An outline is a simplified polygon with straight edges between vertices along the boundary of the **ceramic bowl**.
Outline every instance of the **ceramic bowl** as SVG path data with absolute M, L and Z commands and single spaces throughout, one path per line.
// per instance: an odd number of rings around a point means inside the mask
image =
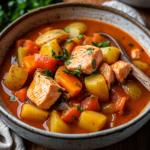
M 33 28 L 42 24 L 51 22 L 57 20 L 63 19 L 78 18 L 85 18 L 92 19 L 109 23 L 118 27 L 124 30 L 133 36 L 141 42 L 146 48 L 150 53 L 150 34 L 148 30 L 138 22 L 132 18 L 125 14 L 115 9 L 108 7 L 96 4 L 86 3 L 61 3 L 59 4 L 52 5 L 45 7 L 41 8 L 28 13 L 18 19 L 11 24 L 1 33 L 0 38 L 0 64 L 2 63 L 3 59 L 12 43 L 23 35 L 28 31 Z M 44 131 L 28 125 L 22 122 L 13 116 L 7 109 L 0 99 L 0 111 L 2 116 L 2 120 L 13 130 L 21 136 L 26 139 L 34 143 L 42 145 L 48 147 L 52 149 L 76 150 L 78 149 L 82 150 L 93 149 L 107 146 L 113 144 L 122 140 L 128 137 L 139 129 L 149 120 L 150 116 L 150 105 L 148 104 L 145 108 L 140 115 L 131 121 L 123 125 L 110 129 L 93 133 L 87 134 L 65 134 L 55 133 Z

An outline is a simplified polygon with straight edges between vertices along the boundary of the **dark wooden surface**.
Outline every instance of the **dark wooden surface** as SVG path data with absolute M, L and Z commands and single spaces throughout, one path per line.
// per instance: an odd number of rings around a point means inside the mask
M 150 121 L 149 121 L 138 131 L 134 134 L 128 138 L 120 142 L 110 146 L 103 148 L 96 149 L 99 150 L 150 150 Z M 31 142 L 24 139 L 24 143 L 26 148 L 26 150 L 53 150 L 50 147 L 48 148 L 31 143 Z M 150 9 L 139 8 L 135 8 L 143 17 L 145 19 L 147 28 L 150 29 Z M 67 1 L 71 2 L 76 1 L 80 1 L 88 2 L 97 3 L 101 4 L 106 1 L 111 1 L 109 0 L 64 0 Z

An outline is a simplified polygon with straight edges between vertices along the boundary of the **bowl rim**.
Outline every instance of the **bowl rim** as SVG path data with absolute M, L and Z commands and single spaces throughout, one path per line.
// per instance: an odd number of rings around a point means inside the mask
M 22 128 L 29 131 L 34 133 L 35 134 L 39 134 L 43 136 L 54 138 L 62 139 L 66 139 L 73 140 L 78 139 L 76 140 L 83 139 L 94 138 L 103 136 L 110 135 L 114 133 L 118 133 L 123 132 L 127 128 L 131 126 L 136 123 L 142 119 L 149 113 L 150 109 L 149 107 L 146 111 L 142 112 L 135 118 L 125 124 L 118 126 L 114 128 L 100 131 L 91 133 L 81 134 L 66 134 L 51 132 L 46 131 L 29 125 L 21 121 L 14 116 L 10 114 L 0 106 L 0 113 L 4 116 L 10 121 Z M 27 13 L 17 19 L 8 26 L 1 32 L 0 36 L 0 40 L 13 28 L 20 22 L 32 15 L 52 9 L 67 7 L 84 7 L 98 9 L 107 11 L 118 15 L 126 19 L 131 22 L 137 26 L 150 38 L 150 33 L 148 29 L 139 22 L 133 18 L 119 10 L 106 6 L 105 6 L 98 4 L 89 3 L 83 2 L 66 2 L 68 3 L 62 2 L 64 3 L 59 3 L 47 6 L 40 8 L 37 9 Z M 148 103 L 147 106 L 144 108 L 148 107 Z

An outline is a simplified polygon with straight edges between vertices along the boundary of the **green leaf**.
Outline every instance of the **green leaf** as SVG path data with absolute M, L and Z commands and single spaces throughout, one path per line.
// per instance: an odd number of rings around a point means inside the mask
M 61 89 L 60 89 L 57 91 L 62 93 L 65 92 Z
M 85 80 L 87 80 L 91 77 L 94 76 L 100 72 L 99 69 L 98 71 L 94 71 L 90 76 L 85 78 Z
M 104 47 L 108 47 L 110 43 L 110 41 L 106 41 L 104 42 L 103 42 L 101 46 Z
M 95 69 L 96 65 L 96 61 L 97 60 L 93 59 L 92 62 L 93 69 Z
M 79 65 L 78 68 L 79 71 L 81 69 L 81 65 Z
M 103 44 L 99 42 L 96 43 L 92 42 L 93 45 L 97 47 L 99 47 Z
M 135 45 L 131 43 L 130 42 L 129 46 L 132 47 Z
M 59 68 L 59 64 L 57 63 L 55 67 L 56 68 L 58 69 Z
M 65 49 L 63 49 L 63 54 L 67 56 L 68 58 L 68 51 Z
M 79 107 L 78 105 L 77 107 L 77 111 L 86 111 L 84 109 Z
M 76 116 L 71 117 L 75 120 L 78 120 Z
M 69 32 L 69 29 L 67 28 L 63 29 L 67 32 Z
M 67 40 L 67 43 L 71 42 L 75 42 L 71 39 Z
M 92 55 L 93 53 L 91 50 L 90 53 L 87 55 Z
M 68 59 L 65 64 L 67 65 L 71 64 L 71 63 Z
M 94 48 L 87 48 L 87 52 L 88 51 L 94 50 Z
M 83 36 L 80 32 L 79 36 L 76 37 L 79 39 L 83 38 Z
M 15 101 L 15 96 L 11 96 L 13 97 L 10 97 L 10 101 Z

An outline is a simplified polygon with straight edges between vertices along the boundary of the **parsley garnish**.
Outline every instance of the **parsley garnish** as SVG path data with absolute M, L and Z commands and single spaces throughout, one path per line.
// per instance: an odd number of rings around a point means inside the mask
M 67 28 L 63 29 L 67 32 L 69 32 L 69 29 Z
M 8 58 L 11 60 L 12 60 L 12 57 Z
M 98 71 L 94 71 L 90 76 L 85 78 L 87 81 L 90 77 L 94 76 L 100 72 L 99 69 Z
M 97 68 L 96 67 L 96 60 L 94 59 L 93 58 L 92 63 L 93 69 Z
M 95 98 L 94 94 L 93 96 L 92 94 L 91 98 Z
M 94 50 L 94 48 L 87 48 L 87 52 L 88 51 Z
M 81 85 L 76 82 L 75 81 L 75 85 L 79 87 L 81 87 Z
M 67 42 L 65 40 L 60 44 L 61 46 L 66 44 Z
M 25 102 L 28 102 L 28 99 L 26 99 Z
M 63 54 L 68 57 L 68 51 L 65 49 L 63 49 Z
M 60 89 L 57 91 L 62 93 L 65 92 L 61 89 Z
M 67 65 L 71 64 L 72 63 L 68 60 L 64 63 Z
M 55 32 L 55 34 L 60 33 L 59 31 L 57 32 Z
M 73 72 L 71 72 L 65 67 L 67 70 L 61 70 L 67 74 L 77 75 L 79 78 L 81 74 L 80 70 L 76 70 Z
M 93 53 L 91 50 L 88 54 L 88 55 L 92 55 Z
M 75 120 L 77 120 L 79 119 L 75 116 L 71 117 Z
M 46 77 L 46 79 L 50 79 L 50 77 Z
M 15 101 L 15 96 L 11 96 L 13 97 L 10 97 L 10 101 Z
M 104 42 L 103 42 L 101 46 L 104 47 L 108 47 L 110 43 L 110 41 L 106 41 Z
M 78 105 L 77 107 L 77 111 L 86 111 L 84 109 L 79 107 Z
M 81 69 L 81 65 L 79 65 L 78 68 L 79 71 Z
M 75 42 L 71 39 L 67 40 L 67 43 L 71 42 Z
M 57 63 L 55 67 L 55 68 L 59 68 L 59 64 Z
M 53 78 L 54 78 L 54 76 L 51 72 L 53 71 L 44 69 L 45 73 L 41 73 L 42 75 L 49 76 Z
M 4 77 L 2 80 L 3 81 L 5 81 Z
M 135 46 L 131 43 L 128 45 L 131 47 Z
M 99 42 L 96 43 L 92 42 L 93 45 L 97 47 L 99 47 L 103 44 Z
M 80 32 L 79 36 L 76 37 L 79 39 L 83 38 L 83 36 Z

